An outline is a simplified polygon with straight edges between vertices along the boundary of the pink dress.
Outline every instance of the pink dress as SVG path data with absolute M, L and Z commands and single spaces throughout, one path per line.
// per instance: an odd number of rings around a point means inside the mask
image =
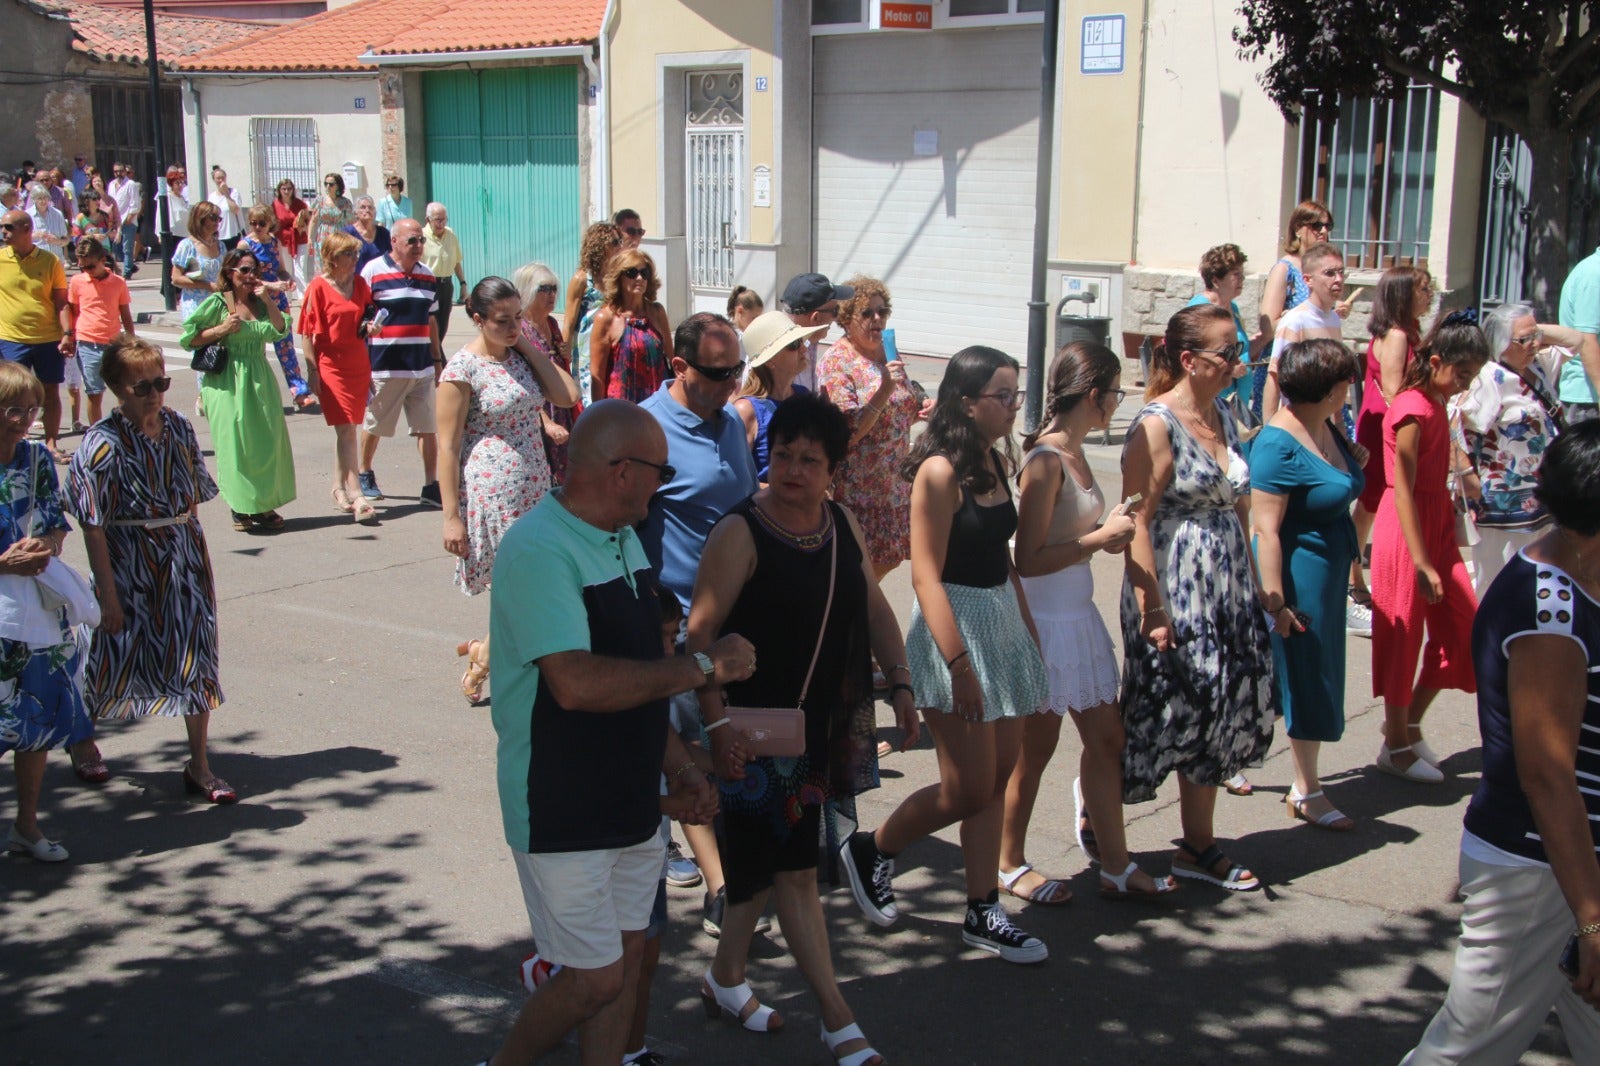
M 856 443 L 836 473 L 833 483 L 833 498 L 854 512 L 863 530 L 871 560 L 878 569 L 889 568 L 909 558 L 910 483 L 900 476 L 899 466 L 908 453 L 911 429 L 921 405 L 917 394 L 904 383 L 897 383 L 888 397 L 885 408 L 866 435 Z M 879 365 L 857 352 L 847 339 L 840 339 L 819 358 L 816 376 L 817 385 L 846 416 L 854 433 L 863 415 L 863 409 L 876 393 L 881 379 Z
M 1409 706 L 1417 688 L 1476 690 L 1470 637 L 1477 603 L 1456 539 L 1453 503 L 1447 484 L 1450 432 L 1446 408 L 1420 390 L 1407 389 L 1397 396 L 1382 421 L 1382 440 L 1385 487 L 1376 514 L 1372 535 L 1371 585 L 1373 602 L 1372 668 L 1374 695 L 1396 705 Z M 1430 605 L 1422 594 L 1417 568 L 1404 539 L 1394 502 L 1396 435 L 1400 425 L 1414 420 L 1421 428 L 1414 496 L 1428 561 L 1443 580 L 1444 594 L 1440 602 Z M 1422 671 L 1417 675 L 1418 655 L 1422 656 Z
M 457 562 L 455 582 L 469 596 L 483 591 L 489 587 L 498 542 L 507 528 L 537 503 L 551 486 L 551 476 L 543 441 L 540 413 L 545 398 L 532 370 L 524 359 L 513 351 L 499 363 L 464 349 L 452 356 L 440 377 L 440 383 L 463 382 L 471 391 L 460 449 L 460 504 L 468 538 L 468 555 Z

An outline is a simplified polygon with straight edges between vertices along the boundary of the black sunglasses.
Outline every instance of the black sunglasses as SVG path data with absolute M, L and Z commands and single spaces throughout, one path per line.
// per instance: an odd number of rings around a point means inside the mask
M 657 463 L 637 457 L 624 457 L 611 461 L 608 465 L 614 466 L 629 462 L 637 463 L 656 469 L 661 484 L 665 485 L 672 481 L 678 471 L 671 464 Z
M 419 236 L 405 239 L 402 243 L 408 246 L 415 246 L 425 244 L 425 238 Z
M 169 377 L 159 377 L 157 378 L 136 382 L 129 386 L 129 392 L 138 397 L 147 397 L 153 389 L 158 393 L 165 394 L 169 389 L 173 380 Z
M 683 360 L 687 366 L 702 376 L 713 382 L 725 382 L 739 375 L 744 371 L 745 363 L 741 361 L 731 366 L 725 367 L 706 367 L 685 358 Z
M 623 232 L 629 236 L 642 238 L 646 232 L 644 228 L 635 226 L 636 227 L 624 227 Z
M 620 271 L 620 276 L 631 280 L 638 279 L 642 277 L 648 279 L 653 278 L 653 272 L 651 269 L 642 267 L 630 267 Z
M 1242 342 L 1238 342 L 1220 349 L 1192 349 L 1193 352 L 1202 352 L 1219 355 L 1225 362 L 1230 363 L 1238 362 L 1248 350 L 1248 345 Z

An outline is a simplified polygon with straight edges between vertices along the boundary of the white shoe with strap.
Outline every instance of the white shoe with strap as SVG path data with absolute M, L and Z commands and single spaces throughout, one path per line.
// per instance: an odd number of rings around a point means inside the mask
M 830 1053 L 834 1055 L 838 1066 L 865 1066 L 873 1061 L 882 1062 L 882 1056 L 869 1046 L 841 1057 L 838 1053 L 838 1047 L 855 1040 L 867 1040 L 858 1024 L 852 1023 L 835 1031 L 829 1032 L 824 1023 L 821 1027 L 821 1037 Z
M 1417 783 L 1435 784 L 1442 783 L 1446 777 L 1440 770 L 1426 761 L 1415 750 L 1415 744 L 1391 749 L 1386 743 L 1381 745 L 1375 764 L 1380 771 Z M 1393 760 L 1393 756 L 1409 752 L 1417 757 L 1408 767 L 1401 768 Z

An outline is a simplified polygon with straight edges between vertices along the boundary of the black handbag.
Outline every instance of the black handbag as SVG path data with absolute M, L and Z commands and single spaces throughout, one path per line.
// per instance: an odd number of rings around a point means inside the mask
M 194 350 L 190 365 L 191 369 L 204 373 L 213 374 L 221 372 L 226 366 L 228 355 L 226 338 L 210 343 Z M 228 298 L 224 295 L 224 306 L 228 307 Z

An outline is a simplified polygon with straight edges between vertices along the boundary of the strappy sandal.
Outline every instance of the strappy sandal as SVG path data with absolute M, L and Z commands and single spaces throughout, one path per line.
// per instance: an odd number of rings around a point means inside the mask
M 244 532 L 249 532 L 253 530 L 256 524 L 254 516 L 249 515 L 235 511 L 231 512 L 232 523 L 232 527 L 235 531 Z
M 1034 903 L 1046 906 L 1062 906 L 1071 902 L 1072 894 L 1064 880 L 1046 878 L 1029 893 L 1022 893 L 1014 887 L 1027 873 L 1036 872 L 1031 864 L 1024 863 L 1021 867 L 1009 872 L 1002 870 L 998 871 L 999 887 L 1006 894 L 1030 903 Z
M 713 1020 L 726 1016 L 740 1024 L 744 1029 L 755 1032 L 777 1032 L 783 1028 L 783 1020 L 771 1007 L 760 1005 L 746 981 L 731 987 L 718 986 L 708 970 L 704 976 L 700 995 L 707 1018 Z
M 102 784 L 110 778 L 111 774 L 96 746 L 93 756 L 87 759 L 80 761 L 73 757 L 69 751 L 69 756 L 74 774 L 83 782 L 91 784 Z
M 1172 876 L 1196 880 L 1232 891 L 1249 891 L 1260 887 L 1259 879 L 1228 857 L 1214 843 L 1201 852 L 1184 841 L 1179 843 L 1179 854 L 1193 856 L 1193 862 L 1174 856 L 1170 872 Z M 1226 864 L 1226 872 L 1220 876 L 1215 872 L 1217 867 Z
M 489 665 L 479 654 L 484 643 L 476 638 L 457 644 L 457 657 L 468 657 L 468 666 L 461 679 L 462 692 L 469 704 L 476 705 L 483 700 L 483 689 L 489 675 Z
M 375 507 L 363 496 L 354 498 L 351 512 L 354 520 L 358 524 L 376 521 L 378 516 Z
M 1284 798 L 1289 818 L 1293 820 L 1302 820 L 1315 827 L 1333 831 L 1345 832 L 1355 829 L 1355 822 L 1342 812 L 1332 806 L 1320 816 L 1312 817 L 1307 808 L 1311 800 L 1325 797 L 1324 791 L 1320 789 L 1310 794 L 1298 795 L 1292 786 Z
M 1223 786 L 1229 794 L 1242 797 L 1252 796 L 1255 788 L 1242 772 L 1233 775 L 1224 782 Z
M 1103 898 L 1115 901 L 1138 900 L 1154 900 L 1177 891 L 1179 885 L 1173 877 L 1152 878 L 1155 888 L 1151 890 L 1137 888 L 1130 885 L 1131 878 L 1141 869 L 1132 860 L 1120 875 L 1112 874 L 1102 866 L 1099 876 L 1100 880 L 1099 894 Z
M 275 511 L 270 511 L 252 516 L 257 526 L 265 531 L 274 532 L 282 530 L 286 524 L 282 516 Z
M 866 1038 L 858 1024 L 852 1023 L 830 1033 L 824 1023 L 821 1027 L 821 1038 L 839 1066 L 885 1066 L 886 1060 L 870 1046 L 841 1056 L 837 1050 L 843 1045 L 858 1040 L 865 1042 Z
M 1091 865 L 1100 866 L 1100 855 L 1090 816 L 1083 799 L 1081 787 L 1081 779 L 1075 778 L 1073 784 L 1073 791 L 1075 814 L 1076 839 L 1079 847 L 1089 859 Z
M 351 498 L 346 490 L 341 487 L 334 487 L 331 492 L 334 510 L 348 514 L 353 512 L 355 508 Z

